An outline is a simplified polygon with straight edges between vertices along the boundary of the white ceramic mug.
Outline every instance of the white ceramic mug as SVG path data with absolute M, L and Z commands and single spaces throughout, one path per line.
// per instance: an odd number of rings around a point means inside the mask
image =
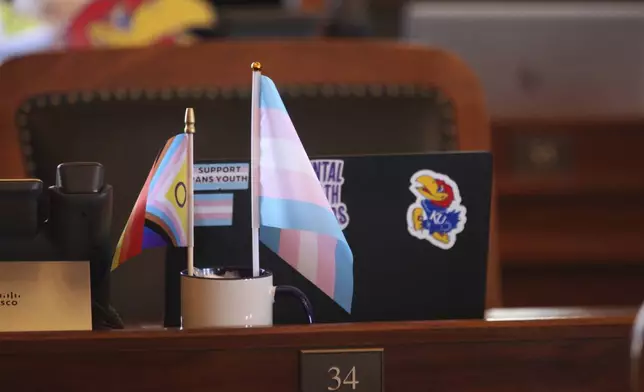
M 269 271 L 261 269 L 259 276 L 253 277 L 251 268 L 239 267 L 219 267 L 207 269 L 195 269 L 195 274 L 191 277 L 185 270 L 181 272 L 181 324 L 183 329 L 193 329 L 219 327 L 245 327 L 268 326 L 273 325 L 273 305 L 276 295 L 294 296 L 300 300 L 307 315 L 309 323 L 313 323 L 312 308 L 310 302 L 303 292 L 293 286 L 273 286 L 273 274 Z

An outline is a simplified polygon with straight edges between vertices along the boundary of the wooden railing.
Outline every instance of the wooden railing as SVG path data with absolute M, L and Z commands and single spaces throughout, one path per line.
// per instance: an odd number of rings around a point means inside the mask
M 384 388 L 388 391 L 485 391 L 612 392 L 629 391 L 629 342 L 634 310 L 597 311 L 584 309 L 554 310 L 494 310 L 490 312 L 490 320 L 350 324 L 342 325 L 286 326 L 269 328 L 190 331 L 155 329 L 141 329 L 106 332 L 9 333 L 0 335 L 0 383 L 3 391 L 63 390 L 68 391 L 300 391 L 301 350 L 328 350 L 383 349 Z M 355 373 L 357 382 L 364 376 L 358 363 Z M 327 385 L 319 385 L 319 391 L 327 390 Z

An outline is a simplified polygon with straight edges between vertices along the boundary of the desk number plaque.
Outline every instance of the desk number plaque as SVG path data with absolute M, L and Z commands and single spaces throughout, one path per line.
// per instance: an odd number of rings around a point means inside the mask
M 383 359 L 384 349 L 341 349 L 339 350 L 302 350 L 300 356 L 300 392 L 383 392 L 384 380 L 384 363 Z

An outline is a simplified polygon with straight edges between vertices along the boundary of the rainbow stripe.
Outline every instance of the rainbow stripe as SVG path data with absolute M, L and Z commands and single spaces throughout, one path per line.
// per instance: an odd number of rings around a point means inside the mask
M 325 195 L 313 168 L 274 84 L 270 78 L 262 75 L 260 97 L 260 149 L 259 172 L 260 239 L 263 243 L 340 305 L 346 312 L 351 312 L 353 293 L 353 256 L 342 231 Z
M 142 250 L 160 246 L 172 245 L 176 247 L 187 246 L 187 228 L 188 215 L 186 186 L 187 180 L 188 150 L 189 146 L 186 134 L 179 134 L 168 141 L 156 160 L 139 195 L 117 245 L 112 262 L 112 271 L 129 259 L 141 253 Z

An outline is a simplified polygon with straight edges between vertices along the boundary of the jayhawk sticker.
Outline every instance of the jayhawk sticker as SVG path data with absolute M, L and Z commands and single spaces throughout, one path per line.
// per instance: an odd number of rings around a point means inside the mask
M 410 206 L 407 213 L 407 223 L 410 234 L 417 238 L 427 240 L 441 249 L 450 249 L 455 243 L 457 234 L 463 231 L 466 221 L 466 208 L 461 205 L 461 198 L 457 184 L 447 176 L 428 170 L 422 170 L 415 173 L 411 178 L 410 190 L 418 199 Z
M 69 23 L 65 39 L 68 47 L 119 47 L 142 46 L 154 44 L 166 44 L 185 43 L 194 41 L 193 37 L 186 31 L 192 28 L 210 28 L 217 22 L 217 15 L 213 7 L 204 0 L 82 0 L 83 4 Z

